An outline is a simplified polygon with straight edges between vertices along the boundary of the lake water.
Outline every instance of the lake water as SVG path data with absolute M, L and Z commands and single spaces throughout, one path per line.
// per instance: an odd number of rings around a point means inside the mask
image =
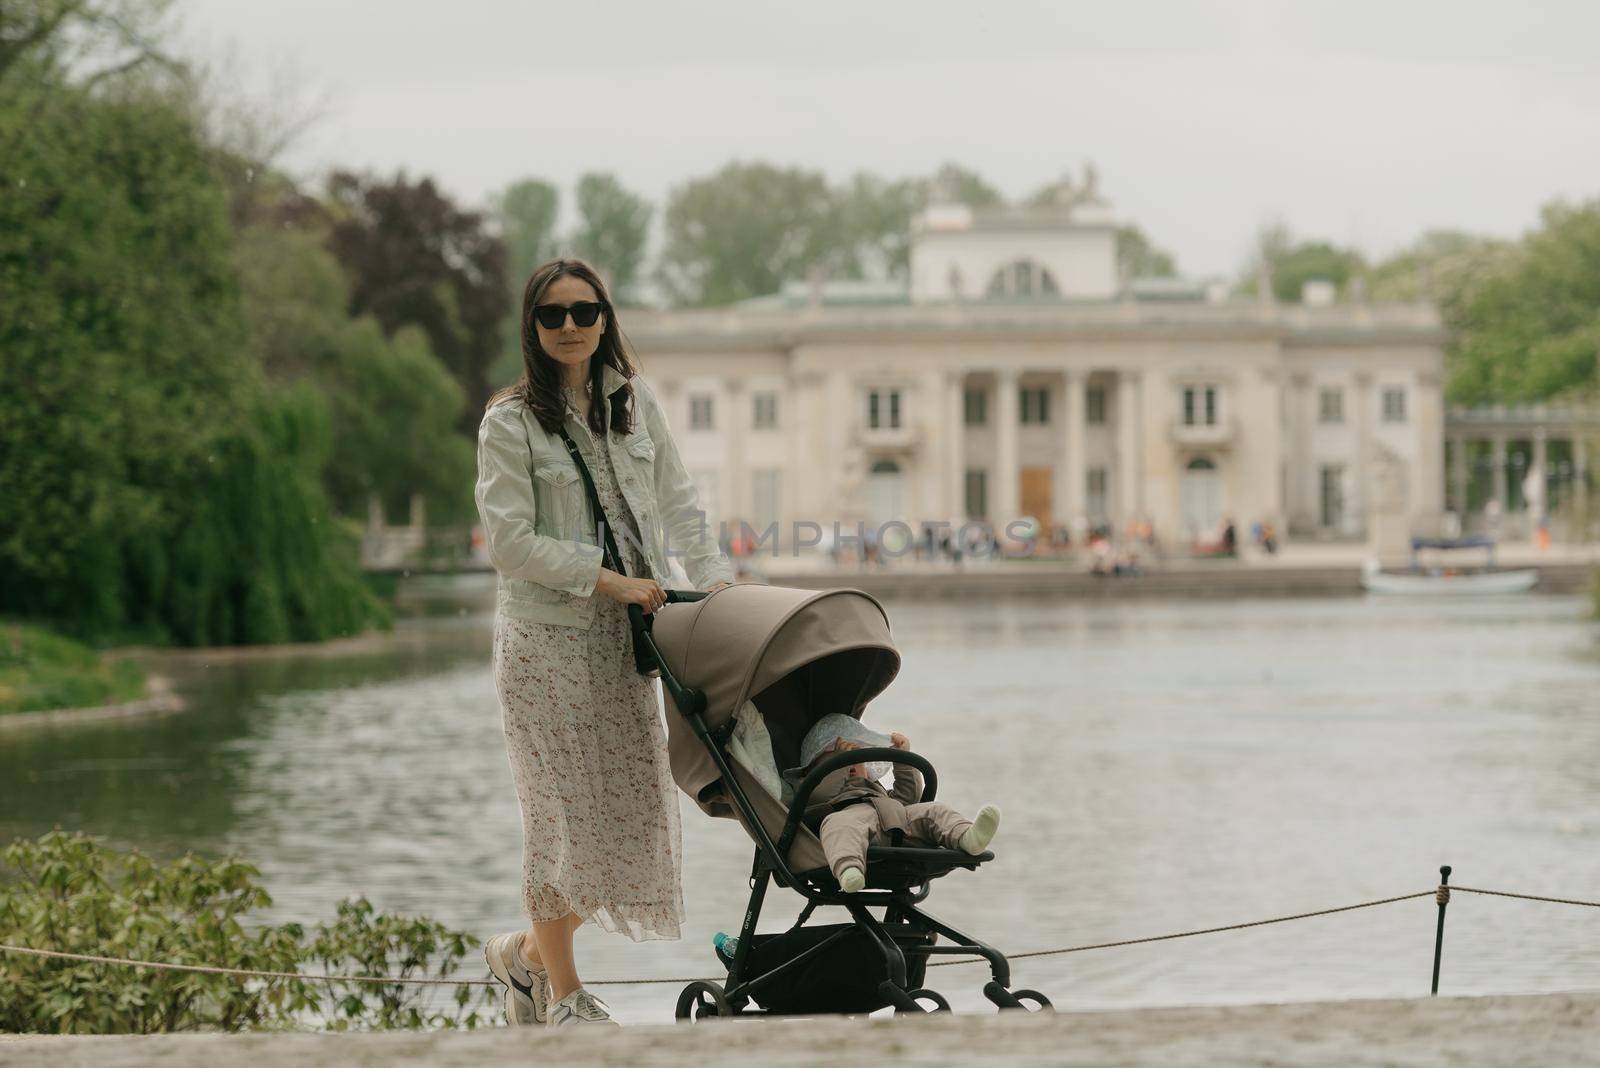
M 1025 599 L 888 603 L 904 664 L 900 677 L 869 710 L 868 723 L 905 732 L 941 772 L 941 798 L 968 810 L 993 800 L 1005 811 L 993 865 L 936 881 L 928 910 L 1012 953 L 1260 919 L 1431 888 L 1444 862 L 1462 885 L 1600 900 L 1600 631 L 1579 599 L 1530 596 L 1450 602 L 1371 599 L 1090 603 Z M 416 580 L 401 590 L 406 617 L 393 635 L 357 650 L 228 658 L 189 654 L 158 662 L 192 702 L 184 714 L 140 723 L 0 736 L 0 836 L 34 835 L 59 825 L 158 853 L 237 851 L 261 866 L 277 919 L 324 920 L 340 897 L 361 891 L 385 909 L 427 913 L 483 937 L 519 926 L 519 825 L 489 668 L 491 579 Z M 1018 961 L 1015 984 L 1043 989 L 1065 1008 L 1413 995 L 1427 992 L 1436 910 L 1430 899 L 1323 918 L 1167 943 Z M 1600 988 L 1600 910 L 1458 895 L 1449 910 L 1441 991 L 1460 994 Z M 708 975 L 713 932 L 737 929 L 746 900 L 751 845 L 739 828 L 683 805 L 688 914 L 683 941 L 636 944 L 587 928 L 578 936 L 586 978 Z M 677 987 L 597 987 L 623 1021 L 668 1019 Z M 928 981 L 961 1008 L 987 1010 L 981 965 L 931 970 Z M 799 910 L 796 895 L 773 889 L 764 927 L 780 927 Z

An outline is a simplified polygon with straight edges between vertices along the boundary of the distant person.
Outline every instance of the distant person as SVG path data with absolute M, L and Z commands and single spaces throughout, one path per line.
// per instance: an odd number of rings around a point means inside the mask
M 586 921 L 634 940 L 679 937 L 684 916 L 678 798 L 669 770 L 655 682 L 635 674 L 628 605 L 654 611 L 665 603 L 669 545 L 696 587 L 716 591 L 734 578 L 730 564 L 708 532 L 693 489 L 654 393 L 633 368 L 604 285 L 592 268 L 577 260 L 556 260 L 537 267 L 525 285 L 520 320 L 523 372 L 517 383 L 491 397 L 479 430 L 476 498 L 491 561 L 500 574 L 494 637 L 494 675 L 522 822 L 522 899 L 532 929 L 496 935 L 484 946 L 489 969 L 505 988 L 504 1008 L 510 1026 L 608 1023 L 609 1010 L 582 986 L 574 957 L 573 932 Z M 594 515 L 569 441 L 589 473 L 604 516 Z M 602 558 L 590 541 L 617 546 Z
M 1236 530 L 1232 518 L 1224 519 L 1220 543 L 1220 548 L 1223 555 L 1232 556 L 1237 555 L 1237 541 Z

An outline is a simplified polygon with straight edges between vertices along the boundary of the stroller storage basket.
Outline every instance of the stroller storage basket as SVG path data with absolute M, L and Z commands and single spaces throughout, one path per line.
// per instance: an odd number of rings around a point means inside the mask
M 889 1005 L 878 988 L 888 977 L 883 955 L 867 932 L 851 923 L 802 927 L 778 934 L 754 934 L 745 973 L 762 977 L 832 937 L 844 932 L 833 944 L 789 970 L 763 983 L 750 996 L 763 1010 L 775 1014 L 868 1013 Z M 929 945 L 936 937 L 930 932 L 897 925 L 885 928 L 902 948 L 912 945 Z M 906 953 L 907 987 L 922 987 L 928 957 L 910 952 Z

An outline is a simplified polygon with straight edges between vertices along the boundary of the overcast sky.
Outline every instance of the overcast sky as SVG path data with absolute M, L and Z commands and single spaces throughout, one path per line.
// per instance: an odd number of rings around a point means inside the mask
M 433 175 L 455 196 L 474 205 L 518 177 L 541 176 L 567 189 L 584 170 L 609 170 L 659 204 L 674 185 L 737 158 L 817 167 L 837 181 L 862 168 L 888 177 L 927 174 L 947 159 L 975 168 L 1007 195 L 1020 196 L 1092 160 L 1117 215 L 1140 226 L 1190 274 L 1235 273 L 1263 221 L 1281 217 L 1298 233 L 1388 254 L 1428 228 L 1459 228 L 1513 237 L 1534 225 L 1544 201 L 1600 195 L 1600 2 L 1206 0 L 1151 2 L 809 0 L 805 3 L 450 0 L 179 0 L 185 35 L 200 58 L 225 57 L 257 91 L 286 69 L 330 104 L 327 115 L 287 155 L 286 166 L 307 177 L 337 166 Z

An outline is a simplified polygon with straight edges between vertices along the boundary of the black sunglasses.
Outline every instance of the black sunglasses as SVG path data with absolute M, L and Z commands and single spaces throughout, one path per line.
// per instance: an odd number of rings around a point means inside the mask
M 569 311 L 576 326 L 582 328 L 592 327 L 605 307 L 602 302 L 583 301 L 567 306 L 548 304 L 535 305 L 534 316 L 540 325 L 549 330 L 562 329 Z

